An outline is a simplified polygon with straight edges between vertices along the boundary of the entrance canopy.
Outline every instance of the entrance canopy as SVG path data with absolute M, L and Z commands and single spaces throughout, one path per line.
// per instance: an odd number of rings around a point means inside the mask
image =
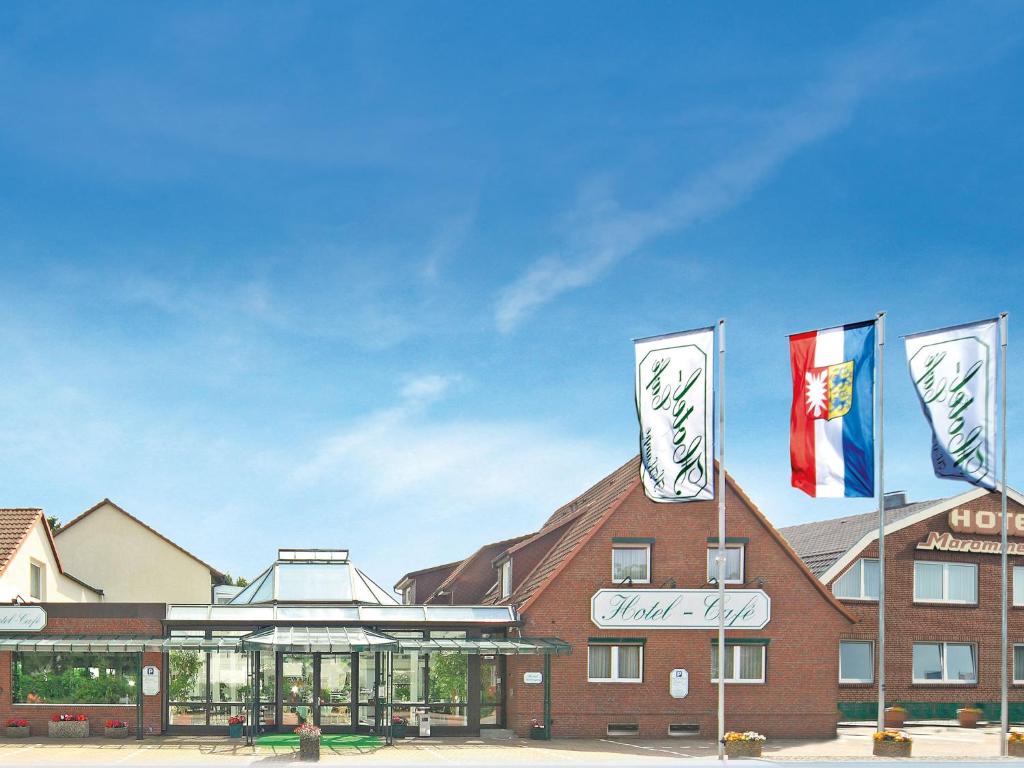
M 335 627 L 272 627 L 241 638 L 244 647 L 250 650 L 273 650 L 297 653 L 319 652 L 324 653 L 345 653 L 371 651 L 397 651 L 397 642 L 393 638 L 363 628 Z
M 526 654 L 561 655 L 571 653 L 571 646 L 564 641 L 554 638 L 455 638 L 415 639 L 399 638 L 398 643 L 400 651 L 439 652 L 455 652 L 465 654 L 521 655 Z
M 32 635 L 0 635 L 0 651 L 67 652 L 130 652 L 159 651 L 163 649 L 164 638 L 128 636 L 46 635 L 36 634 Z

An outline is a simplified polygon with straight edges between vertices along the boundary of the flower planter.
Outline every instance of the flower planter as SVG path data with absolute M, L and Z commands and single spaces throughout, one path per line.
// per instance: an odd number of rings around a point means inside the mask
M 30 736 L 30 726 L 6 726 L 6 738 L 26 738 Z
M 392 738 L 399 739 L 406 738 L 407 734 L 407 725 L 403 723 L 404 724 L 392 724 Z
M 1010 740 L 1008 743 L 1008 755 L 1011 757 L 1024 757 L 1024 741 L 1018 741 Z
M 906 710 L 901 708 L 886 708 L 884 715 L 884 724 L 887 729 L 901 729 L 905 722 L 907 714 Z
M 243 724 L 230 724 L 228 727 L 228 734 L 230 738 L 239 738 L 242 736 Z
M 957 718 L 960 726 L 966 728 L 976 728 L 982 713 L 981 710 L 972 708 L 962 708 L 957 710 Z
M 529 730 L 531 740 L 549 740 L 548 730 L 543 726 L 532 726 Z
M 48 724 L 48 735 L 52 738 L 85 738 L 89 736 L 89 722 L 86 720 L 82 721 L 60 721 L 56 722 L 50 721 Z
M 758 758 L 762 756 L 763 742 L 757 741 L 727 741 L 725 744 L 725 754 L 730 758 Z
M 906 741 L 899 742 L 893 741 L 879 741 L 877 740 L 873 742 L 873 755 L 880 757 L 911 757 L 912 741 Z
M 105 727 L 104 734 L 106 738 L 117 739 L 127 739 L 129 735 L 129 728 L 126 726 L 122 727 Z
M 299 745 L 300 749 L 298 758 L 302 761 L 319 761 L 320 757 L 320 738 L 306 738 L 300 737 Z

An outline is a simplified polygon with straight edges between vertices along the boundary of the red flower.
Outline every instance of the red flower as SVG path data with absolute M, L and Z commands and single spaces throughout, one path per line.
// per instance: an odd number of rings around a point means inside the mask
M 87 716 L 84 714 L 78 714 L 75 719 L 80 722 L 83 722 L 87 720 Z
M 62 718 L 61 717 L 60 715 L 55 714 L 51 717 L 52 722 L 60 722 Z

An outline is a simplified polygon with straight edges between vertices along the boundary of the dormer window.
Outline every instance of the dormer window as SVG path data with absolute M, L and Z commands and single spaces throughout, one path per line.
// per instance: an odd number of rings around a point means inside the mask
M 512 589 L 512 564 L 510 558 L 503 561 L 499 567 L 499 578 L 500 598 L 506 598 L 510 596 Z

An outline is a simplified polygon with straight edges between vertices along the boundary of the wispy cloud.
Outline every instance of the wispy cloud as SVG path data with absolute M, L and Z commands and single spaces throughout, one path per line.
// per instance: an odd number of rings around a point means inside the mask
M 1015 12 L 1012 5 L 978 7 L 952 3 L 936 6 L 923 16 L 890 22 L 877 28 L 863 41 L 829 60 L 817 82 L 767 118 L 767 125 L 732 152 L 690 178 L 657 205 L 645 210 L 624 210 L 607 184 L 590 184 L 583 190 L 570 216 L 564 246 L 532 263 L 520 277 L 500 291 L 495 308 L 495 321 L 500 331 L 511 332 L 532 312 L 566 292 L 594 283 L 618 262 L 660 236 L 682 230 L 722 214 L 739 205 L 798 151 L 844 128 L 870 90 L 884 84 L 912 81 L 956 68 L 979 65 L 1020 40 L 1021 32 L 1003 17 Z

